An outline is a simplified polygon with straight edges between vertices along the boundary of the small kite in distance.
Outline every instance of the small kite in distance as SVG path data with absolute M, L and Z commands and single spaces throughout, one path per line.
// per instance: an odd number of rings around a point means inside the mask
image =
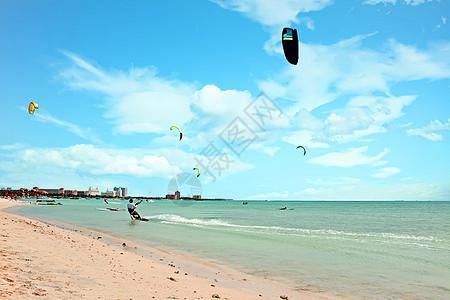
M 171 126 L 170 129 L 171 130 L 175 128 L 179 131 L 179 140 L 181 140 L 183 135 L 180 129 L 176 126 Z
M 296 149 L 301 148 L 303 149 L 304 153 L 305 156 L 306 154 L 306 150 L 303 146 L 300 146 L 296 147 Z
M 284 28 L 282 32 L 282 43 L 285 56 L 288 62 L 294 65 L 297 65 L 299 57 L 299 47 L 297 31 L 296 29 L 288 28 Z
M 29 114 L 33 114 L 36 108 L 37 110 L 39 107 L 37 103 L 31 102 L 29 105 L 28 109 L 29 113 Z
M 193 168 L 193 170 L 197 170 L 198 174 L 197 172 L 197 177 L 201 176 L 200 175 L 200 170 L 197 168 Z

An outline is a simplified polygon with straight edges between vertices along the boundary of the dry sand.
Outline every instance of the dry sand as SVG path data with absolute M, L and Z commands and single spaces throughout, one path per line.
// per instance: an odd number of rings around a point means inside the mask
M 24 205 L 17 202 L 0 199 L 0 298 L 17 299 L 39 298 L 44 299 L 220 299 L 280 299 L 285 295 L 290 299 L 327 299 L 326 297 L 296 290 L 278 283 L 255 277 L 233 270 L 211 265 L 179 254 L 167 252 L 145 246 L 129 240 L 120 239 L 87 229 L 69 225 L 53 226 L 18 215 L 8 213 L 1 210 L 13 205 Z

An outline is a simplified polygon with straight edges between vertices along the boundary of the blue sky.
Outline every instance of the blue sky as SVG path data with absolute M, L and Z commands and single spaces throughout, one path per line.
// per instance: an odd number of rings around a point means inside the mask
M 231 0 L 194 1 L 0 1 L 0 187 L 59 188 L 86 190 L 91 186 L 104 190 L 126 185 L 131 195 L 165 195 L 171 178 L 183 172 L 194 173 L 193 166 L 201 170 L 202 197 L 222 197 L 238 199 L 305 200 L 450 200 L 450 60 L 449 1 L 397 0 L 336 1 L 324 0 L 235 1 Z M 294 67 L 285 60 L 281 44 L 282 27 L 298 28 L 300 44 L 300 63 Z M 26 111 L 30 101 L 38 102 L 39 108 L 32 116 Z M 169 130 L 172 125 L 178 126 L 185 136 L 179 142 L 177 132 Z M 299 144 L 308 150 L 303 157 Z

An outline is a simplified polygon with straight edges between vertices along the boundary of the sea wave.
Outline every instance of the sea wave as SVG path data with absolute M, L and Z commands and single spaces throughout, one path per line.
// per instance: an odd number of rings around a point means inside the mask
M 296 235 L 334 239 L 348 239 L 365 241 L 369 240 L 377 240 L 381 242 L 399 241 L 400 242 L 417 243 L 417 245 L 424 246 L 422 243 L 426 242 L 437 243 L 441 243 L 450 245 L 450 241 L 436 238 L 432 236 L 421 236 L 401 234 L 380 232 L 349 232 L 326 229 L 316 229 L 294 228 L 275 226 L 251 225 L 244 225 L 234 224 L 218 219 L 210 219 L 188 218 L 172 214 L 162 214 L 160 215 L 150 216 L 149 219 L 158 220 L 162 223 L 167 224 L 176 224 L 199 227 L 221 230 L 221 229 L 236 230 L 257 234 Z

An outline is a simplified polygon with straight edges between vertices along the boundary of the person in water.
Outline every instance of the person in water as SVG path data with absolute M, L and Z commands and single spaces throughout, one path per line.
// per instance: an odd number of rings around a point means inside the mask
M 136 210 L 136 206 L 140 204 L 143 201 L 138 202 L 135 204 L 133 203 L 133 199 L 130 199 L 128 205 L 127 203 L 127 207 L 128 211 L 133 218 L 138 220 L 142 219 L 138 212 Z

